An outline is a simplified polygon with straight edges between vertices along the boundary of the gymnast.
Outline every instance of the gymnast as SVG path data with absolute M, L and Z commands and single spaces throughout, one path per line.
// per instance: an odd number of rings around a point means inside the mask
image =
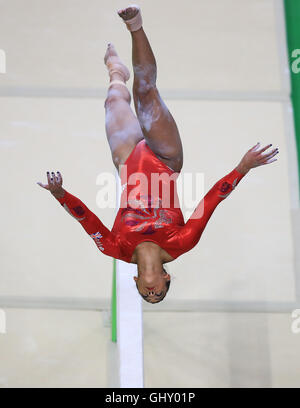
M 108 69 L 110 82 L 105 107 L 106 131 L 113 162 L 121 177 L 122 189 L 121 204 L 111 231 L 77 198 L 65 190 L 62 186 L 63 182 L 61 173 L 47 172 L 47 184 L 37 183 L 50 192 L 59 202 L 82 226 L 95 242 L 99 250 L 106 255 L 131 263 L 137 264 L 138 276 L 134 278 L 138 290 L 143 299 L 151 303 L 157 303 L 164 299 L 169 289 L 171 278 L 163 266 L 190 250 L 197 244 L 206 225 L 217 205 L 228 196 L 250 169 L 274 162 L 279 149 L 268 150 L 272 145 L 261 147 L 259 143 L 252 147 L 233 170 L 214 185 L 198 205 L 189 220 L 185 223 L 180 209 L 176 187 L 176 178 L 180 173 L 183 163 L 183 150 L 178 128 L 172 116 L 162 99 L 156 86 L 157 69 L 154 55 L 142 25 L 141 9 L 136 4 L 118 11 L 131 34 L 132 42 L 132 59 L 134 75 L 133 94 L 136 116 L 130 106 L 131 96 L 126 84 L 130 76 L 129 71 L 120 59 L 113 45 L 108 43 L 104 61 Z M 138 176 L 130 180 L 131 176 L 142 174 L 149 182 L 154 173 L 167 176 L 161 178 L 155 192 L 142 188 L 142 183 Z M 169 188 L 166 201 L 163 193 L 167 178 Z

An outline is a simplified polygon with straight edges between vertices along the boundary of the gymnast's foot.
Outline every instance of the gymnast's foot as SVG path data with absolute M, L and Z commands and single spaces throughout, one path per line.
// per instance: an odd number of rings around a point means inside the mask
M 110 78 L 111 80 L 115 80 L 115 79 L 124 81 L 124 82 L 128 81 L 129 77 L 130 77 L 130 73 L 128 69 L 122 62 L 117 53 L 113 44 L 109 43 L 107 49 L 104 59 L 104 62 L 108 69 Z
M 122 18 L 126 25 L 129 31 L 133 32 L 134 31 L 138 31 L 142 26 L 142 20 L 140 7 L 136 5 L 131 5 L 124 9 L 118 10 L 118 15 Z

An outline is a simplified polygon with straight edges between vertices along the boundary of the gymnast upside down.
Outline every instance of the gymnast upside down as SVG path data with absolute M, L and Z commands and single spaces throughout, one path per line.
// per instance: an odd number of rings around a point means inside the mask
M 138 277 L 134 277 L 138 291 L 146 302 L 157 303 L 164 299 L 170 285 L 170 276 L 164 268 L 164 264 L 172 261 L 193 248 L 198 242 L 206 225 L 217 205 L 226 198 L 250 169 L 273 162 L 279 149 L 268 150 L 271 144 L 261 148 L 259 143 L 251 148 L 233 170 L 215 184 L 198 205 L 190 219 L 185 223 L 179 206 L 175 205 L 177 201 L 176 181 L 170 191 L 171 200 L 167 206 L 162 203 L 162 188 L 155 195 L 138 193 L 135 200 L 129 200 L 130 193 L 136 186 L 126 182 L 132 174 L 143 173 L 149 181 L 153 173 L 172 175 L 179 175 L 183 164 L 183 154 L 182 145 L 177 125 L 162 99 L 156 86 L 157 69 L 154 55 L 142 25 L 141 9 L 137 5 L 133 5 L 118 11 L 118 15 L 122 18 L 131 34 L 132 40 L 132 59 L 134 75 L 133 93 L 136 116 L 130 107 L 131 95 L 126 86 L 130 74 L 127 68 L 121 61 L 113 45 L 109 43 L 104 60 L 108 69 L 110 81 L 107 98 L 105 102 L 107 140 L 111 150 L 113 163 L 120 172 L 121 165 L 127 165 L 127 179 L 122 181 L 123 195 L 127 201 L 125 205 L 119 209 L 112 230 L 107 229 L 99 219 L 78 199 L 62 188 L 62 174 L 47 171 L 47 184 L 37 183 L 50 192 L 73 217 L 77 219 L 99 248 L 106 255 L 132 263 L 137 264 Z

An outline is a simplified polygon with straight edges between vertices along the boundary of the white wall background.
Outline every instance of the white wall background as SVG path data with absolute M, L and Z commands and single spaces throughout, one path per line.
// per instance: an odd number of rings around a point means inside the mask
M 145 25 L 157 57 L 159 86 L 179 126 L 184 146 L 185 162 L 183 172 L 204 172 L 206 190 L 235 166 L 247 149 L 259 141 L 263 144 L 272 143 L 280 149 L 280 160 L 273 165 L 255 170 L 241 182 L 235 192 L 218 208 L 196 248 L 168 266 L 174 281 L 164 304 L 155 306 L 145 314 L 145 386 L 188 386 L 186 372 L 192 373 L 194 386 L 299 386 L 300 380 L 295 374 L 299 354 L 294 346 L 298 338 L 289 331 L 290 309 L 297 299 L 297 273 L 295 265 L 295 244 L 291 208 L 297 185 L 291 183 L 291 164 L 295 157 L 287 131 L 288 90 L 283 79 L 281 60 L 283 51 L 278 42 L 278 0 L 208 0 L 181 2 L 139 1 L 143 9 Z M 5 215 L 1 218 L 0 305 L 23 306 L 35 304 L 40 307 L 63 304 L 71 308 L 85 303 L 91 309 L 97 304 L 108 308 L 110 300 L 112 261 L 100 253 L 90 238 L 47 192 L 37 186 L 36 181 L 43 179 L 47 170 L 63 172 L 66 188 L 81 199 L 111 228 L 115 209 L 99 209 L 96 205 L 96 177 L 101 172 L 114 172 L 104 130 L 104 99 L 108 80 L 103 58 L 107 41 L 114 42 L 125 62 L 130 64 L 130 37 L 115 11 L 126 4 L 120 1 L 45 1 L 0 0 L 0 46 L 7 54 L 7 74 L 0 76 L 0 161 L 2 168 L 2 210 Z M 0 373 L 1 386 L 108 386 L 107 366 L 109 335 L 96 312 L 72 312 L 13 309 L 8 312 L 8 334 L 0 337 L 0 351 L 5 357 Z M 74 350 L 79 347 L 81 335 L 85 335 L 86 347 L 75 371 L 67 352 L 71 341 Z M 261 304 L 286 314 L 233 314 L 228 311 L 237 308 L 258 310 Z M 176 364 L 185 368 L 185 372 L 173 370 L 174 355 L 183 357 Z M 26 337 L 34 344 L 33 357 L 28 359 Z M 49 317 L 52 321 L 46 331 L 36 326 Z M 206 301 L 216 313 L 208 313 L 202 308 Z M 182 308 L 197 310 L 193 313 L 175 313 Z M 66 336 L 54 335 L 62 326 Z M 226 330 L 225 338 L 214 330 Z M 287 360 L 281 349 L 290 350 Z M 90 371 L 83 376 L 76 374 L 81 370 Z M 156 369 L 162 355 L 164 364 Z M 215 350 L 221 359 L 214 361 Z M 51 354 L 56 362 L 51 366 Z M 209 347 L 212 337 L 214 350 Z

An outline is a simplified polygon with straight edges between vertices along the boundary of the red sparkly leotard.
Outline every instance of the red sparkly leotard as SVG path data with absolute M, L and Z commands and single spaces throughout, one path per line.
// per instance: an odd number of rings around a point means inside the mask
M 155 155 L 143 139 L 135 147 L 128 158 L 120 173 L 121 178 L 122 192 L 120 206 L 113 227 L 111 231 L 77 198 L 66 191 L 63 197 L 58 200 L 73 217 L 78 220 L 88 234 L 92 237 L 100 251 L 115 258 L 130 262 L 136 247 L 139 243 L 146 241 L 154 242 L 175 259 L 193 248 L 198 242 L 206 225 L 217 205 L 229 195 L 244 176 L 235 169 L 216 183 L 197 206 L 189 220 L 185 223 L 179 204 L 176 186 L 176 180 L 179 174 L 174 172 Z

